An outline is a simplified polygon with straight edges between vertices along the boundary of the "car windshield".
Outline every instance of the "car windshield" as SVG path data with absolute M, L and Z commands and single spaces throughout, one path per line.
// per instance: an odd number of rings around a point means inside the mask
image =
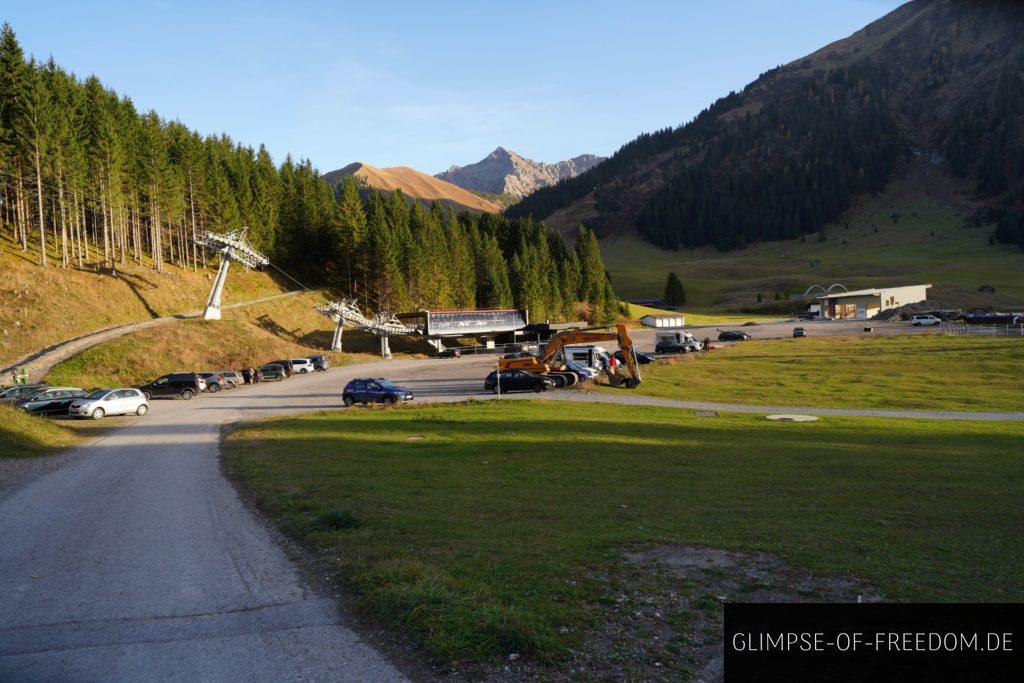
M 92 399 L 98 399 L 102 398 L 108 394 L 111 390 L 97 390 L 87 395 L 87 398 Z

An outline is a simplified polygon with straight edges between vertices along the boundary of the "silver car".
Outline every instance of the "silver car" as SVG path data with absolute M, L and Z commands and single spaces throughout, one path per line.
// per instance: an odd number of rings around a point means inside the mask
M 69 409 L 69 415 L 76 417 L 87 417 L 93 419 L 100 419 L 108 415 L 124 415 L 133 414 L 141 416 L 146 414 L 149 409 L 148 403 L 140 390 L 132 388 L 100 389 L 83 398 L 78 399 L 72 402 Z

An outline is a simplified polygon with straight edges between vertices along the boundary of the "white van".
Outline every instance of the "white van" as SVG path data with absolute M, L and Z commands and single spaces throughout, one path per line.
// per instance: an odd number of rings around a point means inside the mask
M 564 347 L 565 359 L 568 361 L 574 361 L 579 362 L 600 371 L 606 368 L 611 355 L 604 347 L 597 345 L 574 345 Z
M 690 333 L 682 331 L 658 331 L 656 334 L 656 343 L 673 344 L 677 344 L 681 345 L 691 343 L 697 344 L 695 337 Z
M 917 314 L 912 316 L 911 321 L 913 326 L 926 326 L 941 325 L 941 319 L 929 314 Z

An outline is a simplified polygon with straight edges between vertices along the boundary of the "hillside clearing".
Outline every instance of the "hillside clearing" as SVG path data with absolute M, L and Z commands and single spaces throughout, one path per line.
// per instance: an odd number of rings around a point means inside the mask
M 213 270 L 193 272 L 166 263 L 162 274 L 147 266 L 118 265 L 116 278 L 108 270 L 89 264 L 85 270 L 39 267 L 37 251 L 22 252 L 5 235 L 0 243 L 0 367 L 53 344 L 107 327 L 177 313 L 199 310 L 204 307 L 212 282 Z M 285 292 L 267 273 L 237 269 L 232 270 L 224 291 L 224 305 Z M 209 262 L 212 269 L 219 263 L 214 255 Z
M 615 665 L 641 677 L 654 660 L 665 662 L 668 671 L 682 672 L 694 651 L 689 626 L 701 610 L 721 615 L 717 596 L 688 581 L 671 584 L 690 606 L 664 616 L 674 633 L 670 639 L 653 640 L 650 633 L 630 633 L 633 656 L 611 641 L 607 650 L 588 651 L 589 640 L 614 617 L 621 585 L 637 580 L 621 552 L 670 544 L 770 553 L 793 567 L 822 576 L 855 577 L 896 600 L 1013 601 L 1023 599 L 1019 500 L 1024 466 L 1018 449 L 1024 425 L 831 418 L 808 424 L 774 424 L 752 414 L 701 418 L 680 410 L 602 405 L 554 405 L 544 400 L 474 403 L 411 409 L 335 411 L 247 425 L 225 437 L 225 464 L 270 516 L 348 579 L 368 609 L 414 634 L 441 662 L 471 658 L 494 662 L 516 652 L 536 661 L 563 661 L 587 651 L 585 676 Z M 729 600 L 752 594 L 743 586 Z

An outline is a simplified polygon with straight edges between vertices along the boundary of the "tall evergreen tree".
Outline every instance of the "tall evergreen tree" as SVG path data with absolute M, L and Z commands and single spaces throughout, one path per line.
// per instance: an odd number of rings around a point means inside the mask
M 675 306 L 682 306 L 686 304 L 686 299 L 685 290 L 683 284 L 678 276 L 675 272 L 670 272 L 667 277 L 666 284 L 662 301 L 665 304 Z

